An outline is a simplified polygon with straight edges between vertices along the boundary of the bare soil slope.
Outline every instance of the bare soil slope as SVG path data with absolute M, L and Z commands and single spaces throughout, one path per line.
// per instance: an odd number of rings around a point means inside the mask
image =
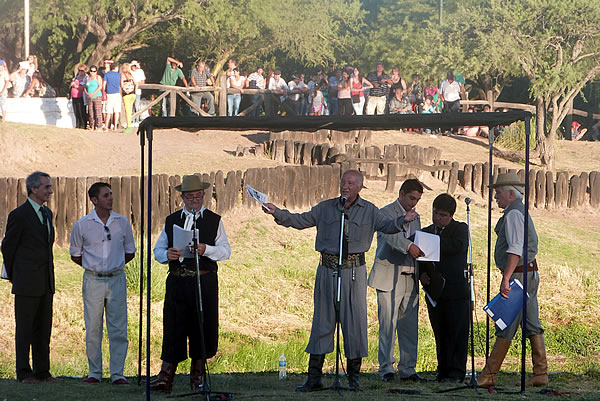
M 40 169 L 56 176 L 104 176 L 140 174 L 140 140 L 137 135 L 118 132 L 98 132 L 11 123 L 1 123 L 0 128 L 0 176 L 24 177 L 32 171 Z M 242 158 L 232 155 L 238 144 L 249 146 L 265 141 L 268 137 L 265 133 L 226 131 L 203 131 L 193 132 L 176 129 L 154 130 L 153 151 L 153 172 L 170 174 L 181 174 L 221 170 L 225 171 L 255 167 L 275 166 L 280 163 L 264 158 L 248 157 Z M 443 151 L 442 158 L 463 163 L 488 161 L 488 145 L 485 139 L 439 136 L 435 138 L 425 135 L 392 131 L 373 133 L 373 144 L 380 146 L 393 143 L 440 147 Z M 557 168 L 575 172 L 582 171 L 600 170 L 600 143 L 559 141 L 557 145 Z M 495 162 L 505 166 L 520 166 L 509 161 L 496 158 Z

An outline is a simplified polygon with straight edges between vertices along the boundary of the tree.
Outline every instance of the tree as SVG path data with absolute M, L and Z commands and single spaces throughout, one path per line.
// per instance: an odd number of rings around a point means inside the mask
M 536 152 L 544 166 L 550 169 L 554 169 L 554 139 L 562 122 L 568 113 L 573 100 L 581 91 L 583 87 L 600 74 L 600 3 L 581 0 L 573 0 L 566 2 L 551 0 L 489 0 L 476 4 L 467 5 L 461 12 L 465 15 L 476 16 L 479 26 L 479 30 L 486 38 L 475 50 L 493 67 L 515 74 L 514 67 L 518 68 L 530 81 L 530 92 L 536 103 Z M 546 132 L 546 113 L 552 111 L 550 130 Z M 473 70 L 485 72 L 485 65 L 480 65 Z
M 101 65 L 103 59 L 110 58 L 120 51 L 131 50 L 132 38 L 160 23 L 183 17 L 182 11 L 190 0 L 31 0 L 32 52 L 37 54 L 46 73 L 52 76 L 51 82 L 56 84 L 71 74 L 71 67 L 78 62 Z
M 170 29 L 159 26 L 144 35 L 152 43 L 161 43 L 170 42 L 172 51 L 177 54 L 186 54 L 196 59 L 201 58 L 213 61 L 213 74 L 218 75 L 229 58 L 236 57 L 239 64 L 249 60 L 264 60 L 279 52 L 308 66 L 329 65 L 336 63 L 336 55 L 348 48 L 352 34 L 356 34 L 362 23 L 363 13 L 358 0 L 333 0 L 326 2 L 318 0 L 306 0 L 295 3 L 292 9 L 275 0 L 210 1 L 207 5 L 190 4 L 184 11 L 184 18 L 169 24 Z

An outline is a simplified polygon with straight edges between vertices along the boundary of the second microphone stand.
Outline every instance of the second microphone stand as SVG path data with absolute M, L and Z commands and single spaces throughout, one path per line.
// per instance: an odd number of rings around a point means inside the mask
M 474 353 L 474 315 L 475 301 L 473 272 L 472 253 L 471 231 L 470 218 L 470 198 L 466 198 L 467 227 L 468 243 L 469 261 L 467 269 L 465 273 L 468 279 L 470 290 L 470 311 L 469 315 L 470 333 L 471 363 L 471 378 L 468 384 L 461 386 L 439 391 L 437 393 L 442 393 L 451 392 L 464 389 L 475 389 L 476 393 L 479 394 L 478 388 L 483 388 L 487 389 L 489 387 L 479 385 L 477 381 L 477 376 L 475 368 Z

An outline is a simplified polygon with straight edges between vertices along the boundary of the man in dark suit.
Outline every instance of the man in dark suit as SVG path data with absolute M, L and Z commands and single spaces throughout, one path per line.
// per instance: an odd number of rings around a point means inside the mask
M 438 298 L 432 304 L 432 299 L 426 297 L 430 321 L 433 329 L 436 342 L 436 350 L 438 362 L 438 381 L 462 382 L 465 377 L 468 346 L 469 312 L 469 289 L 464 273 L 467 268 L 468 234 L 468 228 L 465 223 L 454 221 L 453 216 L 456 209 L 456 202 L 450 194 L 441 194 L 434 200 L 432 218 L 434 223 L 422 230 L 440 236 L 440 262 L 419 262 L 421 272 L 420 279 L 427 292 L 427 287 L 434 279 L 433 275 L 441 276 L 445 281 L 443 289 Z
M 1 247 L 5 268 L 3 276 L 12 282 L 12 292 L 15 296 L 16 346 L 16 372 L 18 381 L 28 383 L 62 381 L 49 374 L 49 357 L 52 320 L 52 306 L 55 289 L 53 255 L 54 229 L 52 223 L 52 212 L 45 204 L 53 193 L 52 185 L 48 174 L 37 171 L 27 177 L 26 182 L 28 198 L 21 206 L 10 212 L 7 221 L 6 232 Z M 30 348 L 32 353 L 33 371 L 29 363 Z

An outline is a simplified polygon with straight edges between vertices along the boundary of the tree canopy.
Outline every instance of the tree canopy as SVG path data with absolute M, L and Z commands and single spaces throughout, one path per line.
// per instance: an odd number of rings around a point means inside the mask
M 446 70 L 460 71 L 470 80 L 472 97 L 496 99 L 511 80 L 525 77 L 530 84 L 529 91 L 537 106 L 538 123 L 537 149 L 545 165 L 553 166 L 553 139 L 573 100 L 589 82 L 594 81 L 600 72 L 600 2 L 541 0 L 445 0 L 440 24 L 440 0 L 329 0 L 300 0 L 285 4 L 274 0 L 31 0 L 31 53 L 38 55 L 41 73 L 58 88 L 71 76 L 75 63 L 99 64 L 105 58 L 137 58 L 150 68 L 160 69 L 168 55 L 187 61 L 208 60 L 215 74 L 219 74 L 229 57 L 235 57 L 243 68 L 250 70 L 261 64 L 271 67 L 295 64 L 310 68 L 332 70 L 347 63 L 370 69 L 377 61 L 383 61 L 387 69 L 397 65 L 405 78 L 415 72 L 427 77 L 441 78 Z M 23 58 L 22 3 L 11 0 L 0 0 L 5 22 L 0 28 L 0 56 L 7 58 L 10 67 Z M 545 113 L 551 113 L 549 133 L 545 128 Z

